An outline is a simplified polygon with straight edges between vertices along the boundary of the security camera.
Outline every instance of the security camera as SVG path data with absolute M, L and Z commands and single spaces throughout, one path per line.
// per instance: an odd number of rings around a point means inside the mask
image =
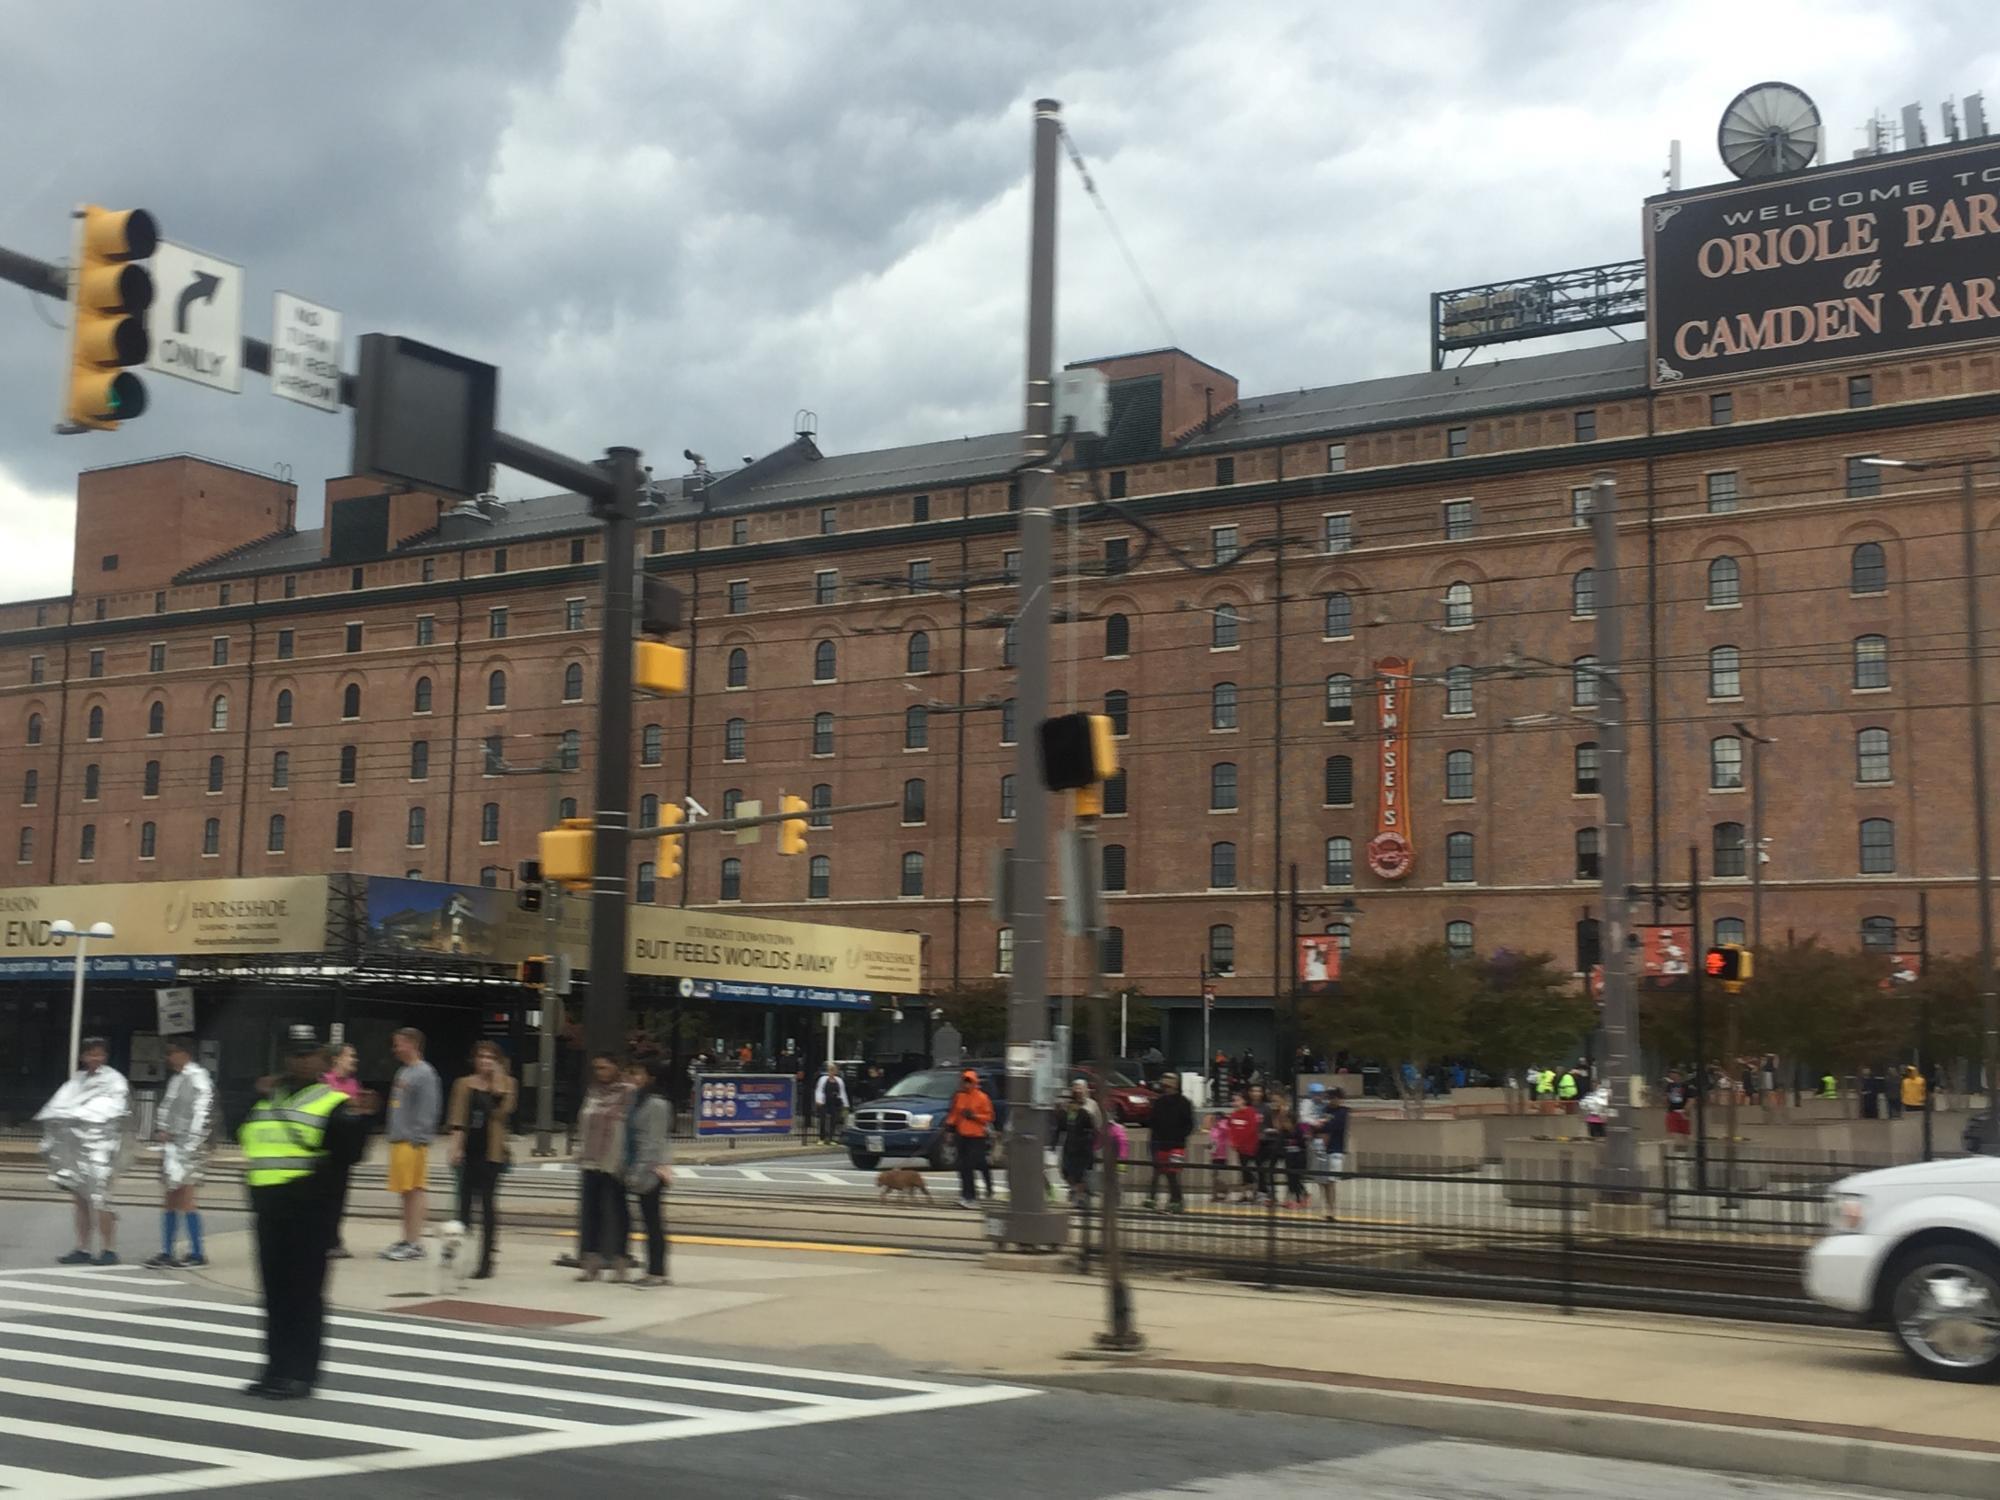
M 685 805 L 689 813 L 696 818 L 704 819 L 710 816 L 709 811 L 691 795 L 684 798 Z

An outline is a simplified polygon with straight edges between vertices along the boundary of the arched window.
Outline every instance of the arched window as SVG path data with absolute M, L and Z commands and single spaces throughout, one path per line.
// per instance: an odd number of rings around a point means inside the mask
M 479 883 L 482 888 L 494 889 L 499 887 L 500 869 L 495 865 L 486 865 L 481 868 L 479 875 Z
M 561 731 L 558 743 L 558 767 L 565 772 L 579 769 L 581 744 L 580 731 L 573 729 Z
M 29 745 L 39 745 L 42 741 L 43 720 L 40 713 L 31 713 L 27 716 L 26 725 L 25 743 Z
M 1472 671 L 1469 665 L 1459 664 L 1448 668 L 1446 674 L 1446 714 L 1451 715 L 1469 715 L 1474 712 L 1473 679 Z
M 1474 929 L 1471 921 L 1455 920 L 1447 923 L 1445 927 L 1445 944 L 1450 957 L 1456 960 L 1470 959 L 1474 952 Z
M 406 825 L 406 846 L 411 847 L 422 847 L 426 840 L 426 811 L 422 806 L 416 806 L 408 809 Z
M 1009 698 L 1001 703 L 1000 742 L 1009 745 L 1017 743 L 1017 707 L 1016 700 Z
M 209 793 L 221 793 L 224 789 L 225 765 L 224 756 L 214 755 L 209 758 L 207 766 L 207 777 L 206 788 Z
M 1354 779 L 1352 758 L 1346 755 L 1334 755 L 1326 758 L 1324 769 L 1324 803 L 1330 806 L 1352 806 L 1354 798 Z
M 211 731 L 227 730 L 229 726 L 229 703 L 226 695 L 219 694 L 212 700 L 210 714 Z
M 433 710 L 433 681 L 427 676 L 417 678 L 413 688 L 413 714 L 430 714 Z
M 1218 730 L 1231 730 L 1238 728 L 1238 693 L 1236 684 L 1232 682 L 1222 682 L 1213 685 L 1211 692 L 1211 728 Z
M 1002 927 L 996 931 L 996 942 L 994 972 L 1000 975 L 1011 975 L 1013 971 L 1014 947 L 1014 933 L 1010 927 Z
M 725 820 L 737 816 L 739 805 L 742 799 L 742 792 L 740 788 L 731 787 L 725 790 L 722 799 L 723 811 L 721 815 Z
M 1455 581 L 1447 587 L 1444 597 L 1444 624 L 1447 629 L 1467 628 L 1473 624 L 1473 597 L 1471 585 L 1462 581 Z
M 267 839 L 266 848 L 268 853 L 283 853 L 286 847 L 286 816 L 280 813 L 270 815 L 267 824 Z
M 1596 612 L 1595 568 L 1586 567 L 1576 572 L 1572 578 L 1572 615 L 1576 617 L 1593 617 Z
M 1100 966 L 1102 972 L 1108 975 L 1119 975 L 1125 972 L 1124 941 L 1123 928 L 1116 926 L 1108 926 L 1102 930 L 1101 939 Z
M 290 689 L 281 689 L 276 697 L 274 718 L 277 725 L 290 725 L 293 721 L 293 695 Z
M 1887 580 L 1886 554 L 1882 546 L 1874 542 L 1864 542 L 1852 549 L 1850 570 L 1850 592 L 1854 594 L 1877 594 L 1886 592 Z
M 1101 887 L 1108 892 L 1121 892 L 1127 890 L 1127 851 L 1125 845 L 1113 843 L 1101 846 Z
M 1233 926 L 1226 924 L 1213 924 L 1209 929 L 1208 941 L 1207 968 L 1210 974 L 1221 976 L 1233 975 L 1235 966 L 1235 935 Z
M 657 864 L 651 861 L 643 861 L 638 864 L 635 874 L 635 900 L 641 904 L 653 904 L 657 898 Z
M 899 894 L 903 897 L 921 897 L 924 893 L 924 855 L 920 852 L 910 851 L 902 856 Z
M 742 900 L 742 861 L 732 855 L 721 860 L 719 892 L 719 899 L 728 903 Z
M 1860 925 L 1861 945 L 1864 951 L 1878 953 L 1893 953 L 1897 939 L 1897 924 L 1893 917 L 1885 915 L 1871 915 L 1863 918 Z
M 24 825 L 19 831 L 17 842 L 17 862 L 24 864 L 30 863 L 34 856 L 34 827 Z
M 639 827 L 652 827 L 659 826 L 661 805 L 659 795 L 652 793 L 645 793 L 639 800 Z
M 999 788 L 999 805 L 998 818 L 1002 821 L 1010 821 L 1016 818 L 1016 776 L 1012 773 L 1005 773 L 1000 777 Z
M 815 714 L 812 725 L 811 754 L 819 756 L 832 755 L 834 748 L 834 715 L 829 711 Z
M 1711 648 L 1708 658 L 1709 668 L 1709 697 L 1725 699 L 1742 697 L 1741 668 L 1741 652 L 1735 645 L 1722 645 Z
M 1474 761 L 1473 752 L 1466 750 L 1454 750 L 1448 752 L 1445 759 L 1445 792 L 1447 800 L 1458 801 L 1472 800 L 1474 793 Z
M 1727 607 L 1739 605 L 1741 601 L 1740 584 L 1740 566 L 1734 557 L 1723 556 L 1712 559 L 1707 572 L 1707 603 L 1709 607 Z
M 487 688 L 487 707 L 492 708 L 507 706 L 507 678 L 504 670 L 496 669 L 489 673 Z
M 281 750 L 273 753 L 270 783 L 271 789 L 287 789 L 289 784 L 289 753 Z
M 741 718 L 732 718 L 726 721 L 725 727 L 724 760 L 729 761 L 741 761 L 746 758 L 747 746 L 747 721 Z
M 1575 748 L 1573 756 L 1574 767 L 1573 790 L 1577 795 L 1594 795 L 1600 791 L 1599 748 L 1597 741 L 1580 742 Z
M 1599 680 L 1597 674 L 1597 659 L 1593 654 L 1574 658 L 1572 666 L 1572 706 L 1595 706 L 1599 701 Z
M 500 836 L 500 808 L 497 803 L 489 802 L 482 805 L 480 824 L 480 842 L 485 843 L 498 843 Z
M 663 762 L 663 733 L 662 726 L 656 723 L 650 723 L 643 726 L 641 736 L 641 764 L 655 767 Z
M 1895 867 L 1894 824 L 1888 819 L 1870 818 L 1861 821 L 1859 829 L 1860 860 L 1859 869 L 1862 874 L 1894 873 Z
M 336 850 L 351 850 L 353 846 L 353 832 L 354 816 L 352 810 L 342 809 L 337 813 L 334 846 Z
M 1325 596 L 1323 634 L 1329 638 L 1346 638 L 1352 635 L 1352 600 L 1346 592 L 1336 591 Z
M 428 740 L 411 741 L 409 779 L 413 781 L 421 781 L 428 779 L 430 745 Z
M 39 794 L 39 771 L 33 767 L 24 772 L 21 800 L 23 806 L 37 806 Z M 156 768 L 159 762 L 147 762 L 148 766 Z M 154 780 L 156 786 L 158 777 L 155 771 Z
M 144 766 L 142 785 L 142 796 L 150 798 L 159 796 L 161 779 L 161 763 L 157 760 L 148 760 Z
M 1336 673 L 1326 676 L 1325 683 L 1324 721 L 1330 723 L 1352 723 L 1354 718 L 1352 677 L 1345 673 Z
M 1578 880 L 1595 880 L 1600 878 L 1601 870 L 1600 830 L 1593 826 L 1578 829 L 1575 834 L 1575 869 L 1574 878 Z
M 361 689 L 359 684 L 348 684 L 343 691 L 342 706 L 342 718 L 349 720 L 358 719 L 361 715 Z
M 920 778 L 913 778 L 905 781 L 902 794 L 901 821 L 905 824 L 917 825 L 927 822 L 927 811 L 926 782 Z
M 1128 768 L 1121 767 L 1115 774 L 1105 780 L 1102 786 L 1103 811 L 1106 816 L 1126 814 L 1128 807 Z
M 1238 805 L 1238 788 L 1237 767 L 1235 763 L 1223 762 L 1212 765 L 1211 777 L 1210 810 L 1235 810 Z
M 1121 613 L 1113 613 L 1106 618 L 1104 656 L 1109 657 L 1124 657 L 1130 654 L 1130 623 L 1128 617 Z
M 1236 605 L 1225 603 L 1214 607 L 1212 614 L 1212 630 L 1211 649 L 1217 650 L 1235 648 L 1239 643 L 1240 617 Z
M 163 735 L 165 710 L 163 701 L 155 701 L 148 708 L 147 733 L 151 736 Z
M 1350 886 L 1353 882 L 1353 846 L 1350 837 L 1336 836 L 1327 839 L 1325 843 L 1325 865 L 1324 884 L 1331 886 Z
M 1004 628 L 1001 646 L 1001 663 L 1003 667 L 1009 668 L 1017 666 L 1018 650 L 1018 622 L 1010 621 Z
M 825 900 L 830 898 L 831 860 L 827 855 L 811 856 L 807 896 L 809 900 Z
M 84 769 L 82 800 L 88 801 L 98 800 L 100 792 L 100 766 L 96 763 L 88 763 Z
M 584 668 L 580 662 L 569 662 L 564 670 L 562 695 L 565 702 L 581 701 L 584 695 Z
M 1888 648 L 1886 636 L 1871 634 L 1859 637 L 1854 641 L 1853 656 L 1854 688 L 1859 689 L 1879 689 L 1889 687 Z
M 931 670 L 931 642 L 928 634 L 920 630 L 910 635 L 906 649 L 906 672 L 913 675 L 926 674 Z
M 828 682 L 835 680 L 836 658 L 836 648 L 833 640 L 821 640 L 815 644 L 813 656 L 813 680 L 817 682 Z
M 88 710 L 86 736 L 89 741 L 101 740 L 104 736 L 105 714 L 102 706 L 93 706 Z M 222 722 L 213 727 L 227 728 L 226 699 L 219 697 L 215 700 L 222 710 Z
M 355 745 L 344 745 L 340 747 L 338 758 L 338 781 L 340 785 L 354 785 L 357 779 L 358 751 Z
M 1739 789 L 1743 787 L 1743 747 L 1740 739 L 1734 736 L 1719 736 L 1712 739 L 1710 745 L 1710 784 L 1712 789 L 1723 790 Z
M 1711 873 L 1718 877 L 1743 877 L 1747 874 L 1746 843 L 1743 823 L 1725 820 L 1714 825 L 1712 831 L 1712 848 Z
M 1105 692 L 1103 712 L 1111 721 L 1113 735 L 1120 736 L 1129 734 L 1129 694 L 1123 689 L 1112 689 Z
M 578 805 L 576 797 L 564 797 L 558 800 L 558 819 L 575 818 L 578 813 Z
M 809 826 L 822 829 L 831 827 L 831 815 L 819 810 L 832 808 L 833 804 L 833 789 L 830 784 L 816 784 L 810 793 L 809 804 L 814 811 L 809 820 Z
M 1209 877 L 1209 888 L 1235 888 L 1237 881 L 1237 851 L 1234 842 L 1220 841 L 1212 844 Z
M 1858 732 L 1856 738 L 1856 781 L 1875 785 L 1892 781 L 1891 746 L 1889 730 L 1881 727 L 1868 727 Z
M 746 648 L 735 647 L 728 654 L 726 668 L 726 687 L 736 689 L 747 687 L 748 681 L 748 654 Z
M 1445 879 L 1449 882 L 1467 883 L 1476 879 L 1474 837 L 1470 832 L 1458 831 L 1447 834 L 1446 842 L 1446 868 Z
M 1746 940 L 1746 926 L 1742 918 L 1728 917 L 1717 918 L 1714 924 L 1714 941 L 1718 944 L 1743 944 Z
M 904 745 L 905 749 L 922 749 L 928 746 L 928 718 L 927 709 L 920 705 L 908 707 L 905 712 Z

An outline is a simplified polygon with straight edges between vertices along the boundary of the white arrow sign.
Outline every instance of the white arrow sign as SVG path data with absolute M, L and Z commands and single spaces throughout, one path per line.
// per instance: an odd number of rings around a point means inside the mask
M 182 246 L 160 241 L 151 262 L 156 293 L 147 318 L 152 350 L 146 368 L 232 393 L 241 393 L 241 361 L 243 268 Z

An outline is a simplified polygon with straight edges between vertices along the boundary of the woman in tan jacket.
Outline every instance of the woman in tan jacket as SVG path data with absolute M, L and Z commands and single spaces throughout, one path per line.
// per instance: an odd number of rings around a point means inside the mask
M 473 1048 L 471 1073 L 454 1081 L 445 1118 L 449 1135 L 448 1160 L 458 1172 L 457 1217 L 469 1233 L 472 1226 L 472 1207 L 476 1197 L 483 1215 L 480 1263 L 473 1277 L 481 1279 L 492 1277 L 496 1231 L 496 1195 L 500 1175 L 510 1161 L 508 1123 L 516 1103 L 516 1091 L 503 1054 L 494 1042 L 482 1040 Z

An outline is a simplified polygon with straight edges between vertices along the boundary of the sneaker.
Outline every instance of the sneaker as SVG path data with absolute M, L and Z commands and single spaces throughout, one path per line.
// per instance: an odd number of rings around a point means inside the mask
M 191 1254 L 175 1262 L 176 1268 L 205 1268 L 210 1264 L 204 1254 Z
M 386 1260 L 399 1260 L 405 1258 L 402 1252 L 411 1247 L 407 1241 L 397 1241 L 378 1253 L 380 1258 Z
M 977 1200 L 968 1197 L 964 1197 L 957 1200 L 957 1206 L 963 1209 L 975 1209 L 979 1206 Z
M 92 1264 L 98 1266 L 113 1266 L 119 1264 L 119 1258 L 115 1251 L 105 1250 L 92 1260 Z
M 142 1263 L 144 1268 L 153 1269 L 175 1268 L 181 1263 L 168 1253 L 163 1252 L 153 1256 Z
M 93 1258 L 87 1250 L 77 1249 L 57 1258 L 56 1263 L 60 1265 L 81 1265 L 90 1264 Z

